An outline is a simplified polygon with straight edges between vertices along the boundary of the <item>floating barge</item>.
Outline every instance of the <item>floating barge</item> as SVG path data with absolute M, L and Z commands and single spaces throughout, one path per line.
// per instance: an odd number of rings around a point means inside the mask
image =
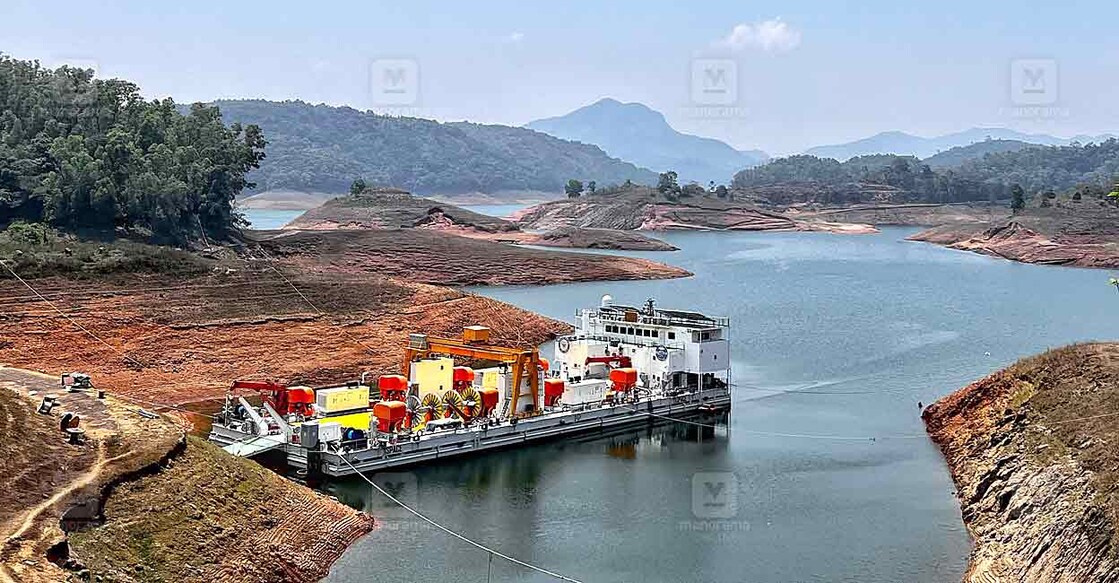
M 542 359 L 537 348 L 510 348 L 491 344 L 486 326 L 465 327 L 461 340 L 412 334 L 406 347 L 402 375 L 385 375 L 372 384 L 364 377 L 346 385 L 319 388 L 289 387 L 272 382 L 237 381 L 234 390 L 260 392 L 264 401 L 259 407 L 231 391 L 211 430 L 210 439 L 232 453 L 248 457 L 279 450 L 288 466 L 311 474 L 335 477 L 362 472 L 373 472 L 568 436 L 702 414 L 717 414 L 730 409 L 729 320 L 693 312 L 659 309 L 651 299 L 642 307 L 616 305 L 605 295 L 599 307 L 576 312 L 575 333 L 557 338 L 553 360 Z M 456 365 L 456 357 L 471 366 Z

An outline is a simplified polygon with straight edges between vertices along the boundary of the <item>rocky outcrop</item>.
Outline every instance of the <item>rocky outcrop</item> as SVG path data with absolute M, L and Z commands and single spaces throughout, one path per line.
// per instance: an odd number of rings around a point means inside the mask
M 636 232 L 605 229 L 595 229 L 571 227 L 562 227 L 557 229 L 539 234 L 528 234 L 517 243 L 549 247 L 567 248 L 623 250 L 658 251 L 672 251 L 678 248 L 661 240 Z
M 517 226 L 507 220 L 478 213 L 447 203 L 414 196 L 401 189 L 380 188 L 367 190 L 359 194 L 340 197 L 329 200 L 321 206 L 309 210 L 286 226 L 285 229 L 300 230 L 379 229 L 421 228 L 441 230 L 465 230 L 493 233 L 517 231 Z
M 565 227 L 628 230 L 722 230 L 874 232 L 873 227 L 820 221 L 806 221 L 795 219 L 781 213 L 768 211 L 751 203 L 731 201 L 710 196 L 700 196 L 668 199 L 651 189 L 637 188 L 623 193 L 590 195 L 577 198 L 548 202 L 517 213 L 514 218 L 523 228 L 547 230 Z
M 1119 368 L 1119 344 L 1093 344 L 1069 347 L 1027 359 L 975 383 L 933 404 L 923 414 L 930 436 L 940 446 L 956 484 L 962 516 L 975 542 L 964 582 L 1118 581 L 1119 577 L 1115 537 L 1116 511 L 1114 439 L 1119 435 L 1115 405 L 1119 400 L 1119 387 L 1115 383 Z
M 1099 214 L 1086 217 L 1069 214 L 1040 213 L 1017 216 L 994 226 L 956 223 L 932 228 L 911 236 L 910 240 L 931 242 L 955 249 L 970 251 L 1028 263 L 1063 265 L 1082 267 L 1105 268 L 1119 267 L 1119 217 L 1100 210 Z
M 963 226 L 989 224 L 993 221 L 1001 221 L 1009 217 L 1009 210 L 1002 206 L 979 204 L 886 204 L 856 205 L 820 208 L 816 205 L 805 205 L 789 207 L 785 212 L 791 217 L 808 221 L 815 220 L 849 223 L 859 223 L 876 225 L 915 226 L 929 227 L 949 224 Z
M 524 248 L 481 239 L 415 229 L 402 229 L 393 231 L 377 230 L 334 232 L 285 232 L 282 236 L 260 241 L 271 255 L 285 258 L 307 270 L 369 276 L 373 274 L 429 284 L 461 286 L 476 285 L 539 285 L 585 281 L 664 279 L 690 276 L 690 271 L 644 259 L 613 255 L 563 252 Z

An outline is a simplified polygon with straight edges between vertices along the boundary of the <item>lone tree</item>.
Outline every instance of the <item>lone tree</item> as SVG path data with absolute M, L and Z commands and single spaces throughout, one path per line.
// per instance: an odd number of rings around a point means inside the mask
M 718 198 L 723 199 L 727 198 L 728 191 L 725 185 L 718 185 L 715 189 L 715 193 Z
M 587 183 L 587 193 L 591 195 L 595 194 L 597 188 L 596 181 L 592 180 Z
M 576 198 L 581 196 L 584 187 L 582 182 L 576 179 L 569 179 L 564 188 L 565 192 L 569 198 Z
M 362 193 L 367 187 L 366 183 L 363 179 L 359 178 L 352 182 L 350 189 L 350 195 L 356 195 Z
M 658 185 L 657 188 L 660 193 L 666 195 L 676 195 L 681 191 L 678 182 L 678 175 L 675 171 L 669 170 L 659 175 Z
M 1011 188 L 1011 202 L 1010 207 L 1015 214 L 1025 208 L 1025 194 L 1023 188 L 1018 184 L 1013 184 Z

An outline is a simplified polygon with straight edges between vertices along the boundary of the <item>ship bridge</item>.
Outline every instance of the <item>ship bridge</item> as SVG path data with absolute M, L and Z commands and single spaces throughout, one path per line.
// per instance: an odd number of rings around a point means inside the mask
M 615 304 L 610 296 L 604 296 L 600 307 L 577 310 L 575 333 L 557 340 L 555 359 L 559 367 L 555 373 L 570 379 L 591 377 L 596 372 L 586 364 L 591 359 L 612 356 L 625 356 L 640 373 L 641 387 L 665 389 L 710 386 L 714 384 L 729 383 L 730 365 L 728 336 L 730 327 L 729 318 L 706 315 L 698 312 L 658 308 L 652 298 L 640 307 Z

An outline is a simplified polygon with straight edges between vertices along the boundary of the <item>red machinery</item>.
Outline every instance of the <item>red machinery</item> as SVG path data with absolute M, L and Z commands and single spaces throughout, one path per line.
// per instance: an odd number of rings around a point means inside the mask
M 374 416 L 377 420 L 377 430 L 384 433 L 390 433 L 398 431 L 404 426 L 407 419 L 407 407 L 405 403 L 401 401 L 381 401 L 374 404 L 373 409 Z
M 378 380 L 378 388 L 380 392 L 382 400 L 387 401 L 393 400 L 398 401 L 404 401 L 408 386 L 408 379 L 401 375 L 382 375 Z
M 273 381 L 245 381 L 237 380 L 232 383 L 232 390 L 242 389 L 255 391 L 261 394 L 264 401 L 274 408 L 278 414 L 285 415 L 291 413 L 296 413 L 309 416 L 313 413 L 312 409 L 315 399 L 314 391 L 307 387 L 288 387 Z
M 584 366 L 588 366 L 595 363 L 608 365 L 612 368 L 628 368 L 632 367 L 632 361 L 630 357 L 626 355 L 608 355 L 606 356 L 588 357 L 585 361 Z
M 499 400 L 499 390 L 492 388 L 482 388 L 477 391 L 480 397 L 481 405 L 479 414 L 480 416 L 489 415 L 496 407 Z
M 554 378 L 549 378 L 544 380 L 544 400 L 545 406 L 554 406 L 563 395 L 565 387 L 565 383 L 562 379 Z
M 475 372 L 472 368 L 459 366 L 453 367 L 453 377 L 452 386 L 455 391 L 462 393 L 466 388 L 471 386 L 475 378 Z
M 613 384 L 613 391 L 624 392 L 631 390 L 636 386 L 638 379 L 638 370 L 628 367 L 614 369 L 610 371 L 610 380 Z

